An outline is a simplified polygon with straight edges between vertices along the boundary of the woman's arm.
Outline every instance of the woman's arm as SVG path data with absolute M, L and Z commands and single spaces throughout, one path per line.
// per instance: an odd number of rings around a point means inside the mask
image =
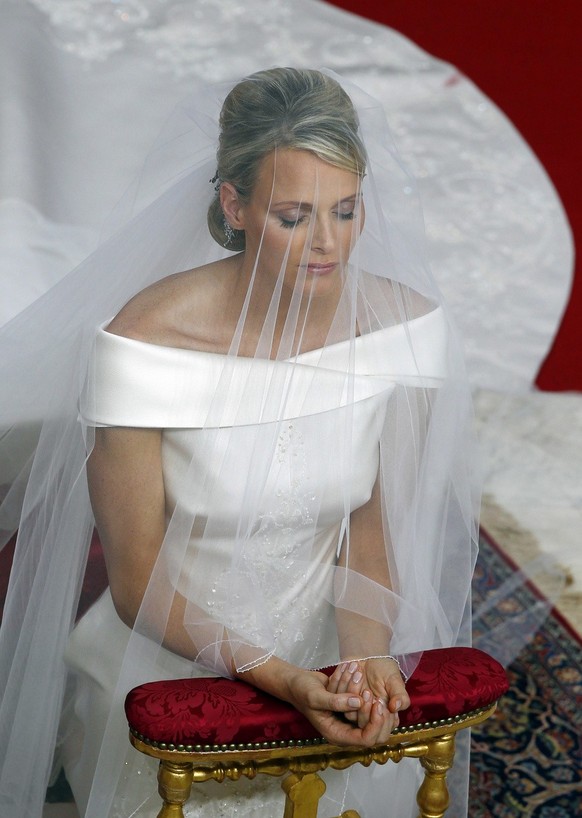
M 361 695 L 364 701 L 363 707 L 347 716 L 361 726 L 365 725 L 373 710 L 374 702 L 381 704 L 386 727 L 391 731 L 398 723 L 398 712 L 408 707 L 410 702 L 398 664 L 395 660 L 388 658 L 392 633 L 389 625 L 354 612 L 337 607 L 336 614 L 340 652 L 343 661 L 330 679 L 328 690 L 335 692 L 346 692 L 356 695 Z M 378 476 L 369 501 L 350 515 L 349 570 L 367 577 L 384 588 L 391 589 L 391 583 L 382 513 L 380 475 Z M 348 554 L 345 545 L 340 555 L 339 566 L 347 568 Z
M 95 429 L 95 443 L 87 464 L 89 491 L 96 522 L 104 552 L 111 594 L 117 613 L 126 625 L 133 627 L 165 533 L 165 497 L 161 461 L 161 430 L 155 429 L 107 428 Z
M 349 552 L 345 541 L 340 554 L 339 566 L 357 574 L 367 577 L 382 587 L 388 589 L 392 587 L 387 557 L 382 516 L 380 479 L 378 475 L 369 501 L 352 512 L 350 519 Z M 341 659 L 350 659 L 371 656 L 383 656 L 388 653 L 392 634 L 390 626 L 343 608 L 336 607 L 336 617 Z

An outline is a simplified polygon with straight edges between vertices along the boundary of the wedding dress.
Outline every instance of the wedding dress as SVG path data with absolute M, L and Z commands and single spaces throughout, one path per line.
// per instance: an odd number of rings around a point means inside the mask
M 266 604 L 263 611 L 277 640 L 275 654 L 301 667 L 322 667 L 339 661 L 334 615 L 331 567 L 336 560 L 344 516 L 341 449 L 337 445 L 338 415 L 348 407 L 329 400 L 334 381 L 343 384 L 349 344 L 342 343 L 298 355 L 294 364 L 237 358 L 232 361 L 220 354 L 157 346 L 99 331 L 94 360 L 94 399 L 92 416 L 84 418 L 87 424 L 162 428 L 162 454 L 169 519 L 188 479 L 189 466 L 194 461 L 197 485 L 190 487 L 193 519 L 217 521 L 215 536 L 200 538 L 193 532 L 189 546 L 193 554 L 201 547 L 206 550 L 195 560 L 198 577 L 181 576 L 182 586 L 194 583 L 200 604 L 213 616 L 220 605 L 220 585 L 229 570 L 238 522 L 246 500 L 261 406 L 240 401 L 251 382 L 250 395 L 261 395 L 261 381 L 280 372 L 290 383 L 290 398 L 282 422 L 277 422 L 277 442 L 249 544 L 248 567 L 259 585 Z M 446 328 L 439 308 L 409 322 L 356 339 L 356 392 L 350 462 L 358 463 L 358 472 L 349 476 L 353 509 L 368 501 L 377 475 L 381 432 L 396 385 L 417 377 L 418 370 L 436 389 L 443 375 Z M 117 616 L 108 590 L 72 631 L 65 658 L 76 677 L 75 691 L 66 706 L 62 728 L 65 769 L 82 813 L 86 803 L 130 632 Z M 211 816 L 266 814 L 278 814 L 282 798 L 278 782 L 267 778 L 251 783 L 205 786 L 194 792 L 186 814 Z M 147 815 L 142 802 L 155 809 L 156 765 L 142 759 L 112 816 Z M 145 682 L 164 674 L 180 678 L 208 674 L 208 670 L 165 650 L 155 663 L 143 658 L 138 673 Z M 212 400 L 224 371 L 233 365 L 229 407 L 213 407 Z M 424 360 L 411 362 L 406 337 L 410 333 Z M 127 739 L 122 710 L 115 713 L 120 745 Z M 248 623 L 260 645 L 264 622 Z M 240 628 L 242 611 L 236 611 L 233 626 Z M 313 508 L 317 497 L 323 498 L 317 511 Z M 377 354 L 388 348 L 389 356 Z M 414 790 L 409 795 L 412 810 Z

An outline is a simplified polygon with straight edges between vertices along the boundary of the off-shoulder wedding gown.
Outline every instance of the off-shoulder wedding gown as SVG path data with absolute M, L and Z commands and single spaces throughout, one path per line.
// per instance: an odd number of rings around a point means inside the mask
M 395 385 L 422 376 L 422 386 L 439 385 L 446 335 L 442 312 L 437 309 L 411 321 L 359 337 L 355 343 L 355 374 L 344 389 L 349 341 L 298 355 L 293 361 L 268 361 L 153 345 L 98 331 L 90 391 L 84 410 L 89 425 L 162 428 L 162 455 L 168 519 L 178 501 L 188 503 L 195 522 L 188 549 L 196 557 L 195 570 L 189 571 L 189 554 L 175 558 L 176 587 L 211 618 L 219 617 L 243 506 L 253 479 L 256 435 L 275 435 L 272 458 L 261 493 L 260 509 L 252 521 L 245 561 L 266 602 L 259 616 L 242 602 L 234 617 L 251 617 L 244 629 L 260 642 L 266 619 L 276 638 L 276 654 L 302 667 L 319 667 L 339 661 L 328 568 L 334 565 L 343 533 L 347 487 L 352 510 L 368 501 L 378 472 L 380 435 Z M 75 691 L 67 703 L 62 725 L 64 765 L 82 815 L 89 793 L 130 631 L 118 618 L 108 590 L 81 620 L 70 637 L 66 660 L 76 679 Z M 188 805 L 187 816 L 277 816 L 282 814 L 280 783 L 265 776 L 260 780 L 200 786 Z M 159 808 L 154 767 L 142 756 L 132 765 L 115 808 L 114 816 L 154 815 Z M 161 648 L 155 668 L 147 657 L 135 673 L 138 680 L 209 675 L 208 669 Z M 268 417 L 272 408 L 258 401 L 241 401 L 241 395 L 264 395 L 262 387 L 276 378 L 289 398 L 280 417 Z M 340 412 L 352 412 L 350 450 L 347 459 L 337 436 L 337 419 Z M 115 713 L 117 742 L 127 743 L 127 727 L 122 711 Z M 218 407 L 213 399 L 222 378 L 227 383 L 226 400 Z M 340 800 L 345 776 L 332 772 Z M 421 358 L 412 359 L 410 337 Z M 352 464 L 347 476 L 344 462 Z

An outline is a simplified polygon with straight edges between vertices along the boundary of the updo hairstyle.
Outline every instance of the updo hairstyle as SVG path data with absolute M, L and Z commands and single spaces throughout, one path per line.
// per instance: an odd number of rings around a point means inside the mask
M 208 227 L 213 238 L 222 246 L 234 251 L 245 250 L 245 232 L 237 229 L 228 241 L 225 232 L 225 222 L 219 198 L 220 186 L 225 180 L 233 185 L 243 203 L 249 200 L 263 158 L 275 148 L 307 150 L 328 163 L 361 176 L 365 174 L 366 158 L 364 146 L 358 134 L 358 118 L 349 96 L 334 79 L 316 70 L 289 68 L 275 68 L 255 73 L 239 83 L 231 90 L 224 101 L 219 120 L 220 132 L 217 154 L 217 193 L 208 210 Z

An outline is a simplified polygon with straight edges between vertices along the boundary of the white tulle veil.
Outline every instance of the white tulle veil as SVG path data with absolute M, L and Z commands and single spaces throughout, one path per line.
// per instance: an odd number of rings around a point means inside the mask
M 145 161 L 141 175 L 108 222 L 100 249 L 2 330 L 0 415 L 5 497 L 0 519 L 7 539 L 17 526 L 19 534 L 2 629 L 0 745 L 5 753 L 0 784 L 0 805 L 16 814 L 40 816 L 64 708 L 86 706 L 75 692 L 83 668 L 64 658 L 69 648 L 94 523 L 84 467 L 99 425 L 163 427 L 168 452 L 180 451 L 179 481 L 168 475 L 168 529 L 133 629 L 127 634 L 102 739 L 79 746 L 79 755 L 93 753 L 94 779 L 86 784 L 86 816 L 133 815 L 139 805 L 131 800 L 132 756 L 127 750 L 120 704 L 132 685 L 159 677 L 211 672 L 225 675 L 265 661 L 273 652 L 309 668 L 338 662 L 343 651 L 331 625 L 346 612 L 383 624 L 386 634 L 385 652 L 398 655 L 405 673 L 412 672 L 422 649 L 470 642 L 470 582 L 476 553 L 475 490 L 470 404 L 460 347 L 424 258 L 422 217 L 413 182 L 394 152 L 382 108 L 362 90 L 336 77 L 353 101 L 367 158 L 361 186 L 365 210 L 356 208 L 352 226 L 356 239 L 349 258 L 342 259 L 341 295 L 319 345 L 307 344 L 318 303 L 309 294 L 302 265 L 281 326 L 285 265 L 276 274 L 256 348 L 248 355 L 245 331 L 252 296 L 245 301 L 227 350 L 219 355 L 205 350 L 181 349 L 176 393 L 151 385 L 150 355 L 159 355 L 159 385 L 166 383 L 168 349 L 110 335 L 102 330 L 134 294 L 162 278 L 232 255 L 209 235 L 206 212 L 216 194 L 218 114 L 229 85 L 199 90 L 178 108 Z M 175 658 L 163 646 L 166 625 L 176 593 L 185 599 L 184 625 L 192 640 L 192 656 Z M 367 547 L 351 532 L 354 513 L 376 491 L 380 516 Z M 90 613 L 72 635 L 95 628 L 93 661 L 108 666 L 108 639 Z M 115 421 L 108 401 L 123 400 L 139 402 L 139 418 Z M 293 596 L 306 577 L 313 579 L 313 595 Z M 127 363 L 111 372 L 112 343 Z M 194 456 L 184 460 L 193 428 L 197 436 Z M 227 488 L 234 482 L 239 496 L 231 511 Z M 316 226 L 306 227 L 305 264 Z M 334 541 L 332 557 L 322 544 L 322 532 Z M 145 380 L 139 376 L 141 356 L 146 355 Z M 190 368 L 199 386 L 181 378 Z M 201 395 L 198 406 L 184 401 L 190 394 Z M 297 227 L 286 228 L 290 243 Z

